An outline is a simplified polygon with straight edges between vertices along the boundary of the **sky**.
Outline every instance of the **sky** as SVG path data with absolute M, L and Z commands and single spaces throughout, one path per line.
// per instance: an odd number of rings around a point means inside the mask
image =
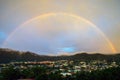
M 120 15 L 119 17 L 120 11 L 120 0 L 0 0 L 0 47 L 7 48 L 24 51 L 31 51 L 40 54 L 71 54 L 78 52 L 97 52 L 106 54 L 109 53 L 119 53 L 120 51 L 120 20 Z M 112 49 L 114 46 L 114 50 Z M 93 26 L 95 25 L 96 27 Z

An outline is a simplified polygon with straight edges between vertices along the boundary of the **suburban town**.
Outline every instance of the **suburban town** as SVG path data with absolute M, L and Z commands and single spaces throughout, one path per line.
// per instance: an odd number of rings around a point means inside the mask
M 25 62 L 13 62 L 6 64 L 0 64 L 0 73 L 2 69 L 8 68 L 9 65 L 10 67 L 10 65 L 14 67 L 15 70 L 16 68 L 21 70 L 34 67 L 43 67 L 47 69 L 50 69 L 50 72 L 48 73 L 54 73 L 58 71 L 60 71 L 60 74 L 65 77 L 65 76 L 70 75 L 70 76 L 77 73 L 78 72 L 84 71 L 89 72 L 96 70 L 101 70 L 113 67 L 118 67 L 118 63 L 114 62 L 108 62 L 104 60 L 102 61 L 96 61 L 98 60 L 94 61 L 87 62 L 81 61 L 72 61 L 64 60 L 61 60 L 57 61 L 49 61 L 33 62 L 29 62 L 31 61 Z

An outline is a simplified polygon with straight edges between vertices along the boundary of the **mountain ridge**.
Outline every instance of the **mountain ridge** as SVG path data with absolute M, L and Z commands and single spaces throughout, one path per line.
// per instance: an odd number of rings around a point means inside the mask
M 93 54 L 89 54 L 84 52 L 85 53 L 78 53 L 71 55 L 52 56 L 46 55 L 40 55 L 32 52 L 26 51 L 26 52 L 14 50 L 6 48 L 0 48 L 0 63 L 7 63 L 15 61 L 49 61 L 64 60 L 77 60 L 84 61 L 99 60 L 114 61 L 120 61 L 120 56 L 119 52 L 118 54 L 108 54 L 110 55 L 106 54 L 108 55 L 97 53 Z

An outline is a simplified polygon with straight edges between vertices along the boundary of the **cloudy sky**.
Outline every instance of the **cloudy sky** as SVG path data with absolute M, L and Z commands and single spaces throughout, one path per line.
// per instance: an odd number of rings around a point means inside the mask
M 41 54 L 71 54 L 77 52 L 84 52 L 82 51 L 89 52 L 113 53 L 120 52 L 120 21 L 120 4 L 119 6 L 120 0 L 0 0 L 0 47 L 11 48 L 11 49 L 22 50 L 26 51 L 27 50 Z

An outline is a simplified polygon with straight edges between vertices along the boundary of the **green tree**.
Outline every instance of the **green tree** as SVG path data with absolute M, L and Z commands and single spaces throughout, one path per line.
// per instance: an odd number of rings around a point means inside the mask
M 19 78 L 20 78 L 20 70 L 18 69 L 14 69 L 14 67 L 12 66 L 7 67 L 9 68 L 2 69 L 1 73 L 4 79 L 5 80 L 15 80 Z

